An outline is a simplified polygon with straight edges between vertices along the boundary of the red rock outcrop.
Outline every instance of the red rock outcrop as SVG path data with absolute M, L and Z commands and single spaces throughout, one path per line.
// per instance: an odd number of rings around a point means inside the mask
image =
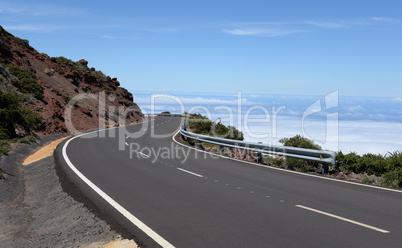
M 63 57 L 50 57 L 43 53 L 40 53 L 30 46 L 28 41 L 15 37 L 6 31 L 0 25 L 0 51 L 1 63 L 6 65 L 17 66 L 34 73 L 38 79 L 38 83 L 44 88 L 43 99 L 32 98 L 32 100 L 24 103 L 26 107 L 40 114 L 43 118 L 43 128 L 39 134 L 48 134 L 64 132 L 86 131 L 107 126 L 116 126 L 120 124 L 128 124 L 137 122 L 141 120 L 143 116 L 138 106 L 134 103 L 132 94 L 125 89 L 121 87 L 116 78 L 112 78 L 104 75 L 101 71 L 97 71 L 93 68 L 88 68 L 88 61 L 82 59 L 77 62 L 74 62 Z M 75 130 L 70 130 L 66 124 L 67 122 L 71 123 Z M 118 110 L 120 106 L 120 112 L 113 113 L 109 110 Z M 67 115 L 71 108 L 71 116 Z

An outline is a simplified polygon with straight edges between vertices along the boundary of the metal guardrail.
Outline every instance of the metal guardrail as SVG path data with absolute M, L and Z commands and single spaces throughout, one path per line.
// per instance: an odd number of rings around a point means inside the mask
M 144 114 L 144 116 L 149 116 L 147 117 L 155 116 L 170 117 L 187 117 L 187 115 L 183 114 L 161 114 L 163 113 L 158 114 L 154 113 L 155 114 Z
M 220 145 L 222 150 L 223 147 L 229 147 L 247 150 L 259 153 L 257 154 L 284 156 L 320 162 L 324 164 L 335 164 L 336 156 L 336 152 L 332 151 L 322 150 L 317 150 L 301 148 L 284 146 L 266 145 L 259 143 L 247 142 L 223 138 L 193 133 L 186 130 L 186 122 L 180 127 L 180 132 L 183 136 L 203 142 Z

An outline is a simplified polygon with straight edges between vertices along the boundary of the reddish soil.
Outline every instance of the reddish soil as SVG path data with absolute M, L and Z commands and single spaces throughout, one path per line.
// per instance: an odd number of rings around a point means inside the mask
M 85 131 L 107 126 L 118 126 L 116 125 L 135 123 L 141 120 L 143 116 L 139 108 L 133 101 L 133 96 L 126 89 L 122 88 L 116 78 L 111 78 L 96 70 L 87 66 L 88 62 L 82 59 L 76 63 L 79 67 L 71 65 L 66 62 L 62 62 L 37 51 L 26 42 L 13 36 L 4 30 L 0 30 L 0 54 L 2 62 L 8 65 L 16 66 L 32 72 L 38 77 L 38 83 L 44 88 L 44 95 L 42 100 L 34 98 L 24 103 L 26 107 L 34 111 L 43 117 L 43 126 L 39 133 L 41 135 L 60 133 L 75 133 L 75 131 L 65 125 L 69 118 L 73 126 L 78 131 Z M 78 100 L 71 109 L 71 118 L 66 116 L 68 103 L 72 99 L 77 96 L 81 96 L 85 99 Z M 108 109 L 116 109 L 121 108 L 120 115 Z M 6 82 L 9 86 L 14 87 L 10 82 Z M 104 93 L 104 100 L 101 98 Z M 105 108 L 101 108 L 104 103 Z

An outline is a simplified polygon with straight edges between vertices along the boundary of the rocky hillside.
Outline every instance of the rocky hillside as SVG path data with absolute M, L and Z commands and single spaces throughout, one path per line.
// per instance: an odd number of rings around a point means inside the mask
M 75 62 L 63 57 L 50 57 L 44 53 L 40 53 L 30 46 L 28 41 L 14 36 L 6 31 L 0 25 L 0 91 L 4 92 L 15 91 L 22 99 L 22 106 L 42 116 L 41 124 L 37 130 L 37 134 L 42 135 L 58 133 L 73 132 L 66 124 L 70 120 L 75 130 L 84 131 L 106 126 L 116 126 L 119 122 L 128 124 L 140 121 L 143 116 L 139 108 L 133 101 L 133 96 L 126 89 L 122 88 L 116 78 L 112 78 L 93 68 L 88 67 L 88 62 L 83 59 Z M 66 107 L 71 103 L 71 118 L 65 115 Z M 118 109 L 120 106 L 120 111 L 115 113 L 109 112 L 108 109 Z M 16 130 L 16 135 L 23 134 L 27 130 Z

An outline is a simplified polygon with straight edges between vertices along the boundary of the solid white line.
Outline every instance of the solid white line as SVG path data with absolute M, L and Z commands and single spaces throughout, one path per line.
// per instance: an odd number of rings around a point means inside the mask
M 331 217 L 347 222 L 354 224 L 370 229 L 383 233 L 390 233 L 390 231 L 389 231 L 372 226 L 362 223 L 352 220 L 335 215 L 311 208 L 300 205 L 294 205 L 297 207 L 305 209 L 311 211 L 321 214 Z
M 203 177 L 205 176 L 189 171 L 181 168 L 177 168 L 177 169 L 190 174 L 198 177 Z
M 105 193 L 87 178 L 73 165 L 68 156 L 66 150 L 69 143 L 76 138 L 104 130 L 99 130 L 88 133 L 78 135 L 68 140 L 64 145 L 62 149 L 62 154 L 65 160 L 68 165 L 77 175 L 83 181 L 104 199 L 112 206 L 130 221 L 136 226 L 140 229 L 161 246 L 164 247 L 174 248 L 175 247 L 162 237 L 141 221 L 136 217 L 129 212 Z
M 237 159 L 224 156 L 223 155 L 215 154 L 205 151 L 199 150 L 181 143 L 175 140 L 174 137 L 176 137 L 178 133 L 179 134 L 180 130 L 178 130 L 178 131 L 172 138 L 172 140 L 176 143 L 180 145 L 194 150 L 198 152 L 201 152 L 211 154 L 214 156 L 220 157 L 225 159 L 232 160 L 244 163 L 269 169 L 277 170 L 285 172 L 290 173 L 306 176 L 327 180 L 343 183 L 355 185 L 365 187 L 372 188 L 389 191 L 393 192 L 402 193 L 402 191 L 400 190 L 387 188 L 371 185 L 364 184 L 353 182 L 342 180 L 331 178 L 320 176 L 290 170 L 259 164 L 247 161 Z

